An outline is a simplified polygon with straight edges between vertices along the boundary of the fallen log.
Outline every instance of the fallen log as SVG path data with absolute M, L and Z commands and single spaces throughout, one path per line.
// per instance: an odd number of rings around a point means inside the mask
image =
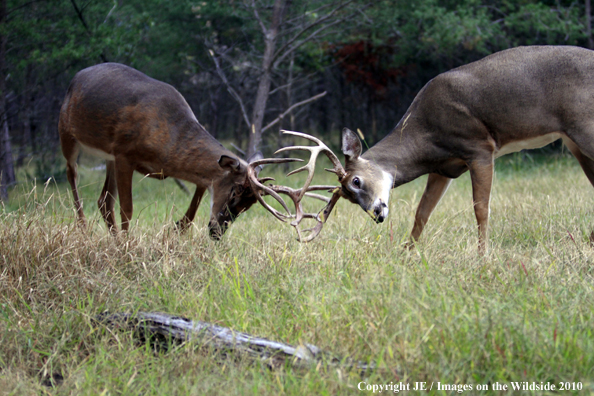
M 253 336 L 246 333 L 234 331 L 228 328 L 200 321 L 195 321 L 182 317 L 161 313 L 138 312 L 134 314 L 126 313 L 102 313 L 95 318 L 97 322 L 115 329 L 136 331 L 141 337 L 148 337 L 155 336 L 178 342 L 198 342 L 215 349 L 244 353 L 273 367 L 278 367 L 286 363 L 300 367 L 318 367 L 324 365 L 357 370 L 365 372 L 375 369 L 375 365 L 356 361 L 351 358 L 339 358 L 311 344 L 303 344 L 295 346 Z

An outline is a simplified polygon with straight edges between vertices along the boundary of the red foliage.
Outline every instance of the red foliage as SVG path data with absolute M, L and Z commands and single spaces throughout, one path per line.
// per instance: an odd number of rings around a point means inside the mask
M 384 99 L 387 93 L 387 89 L 390 82 L 395 82 L 398 76 L 405 75 L 402 69 L 389 67 L 389 58 L 394 52 L 394 47 L 389 45 L 376 46 L 369 42 L 362 40 L 354 43 L 336 45 L 330 48 L 330 53 L 338 63 L 347 81 L 351 82 L 367 90 L 373 95 L 375 99 Z

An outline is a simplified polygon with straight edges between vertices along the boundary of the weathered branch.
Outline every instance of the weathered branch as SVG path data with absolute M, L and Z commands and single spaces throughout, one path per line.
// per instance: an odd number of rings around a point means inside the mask
M 96 321 L 112 328 L 135 331 L 142 337 L 163 337 L 168 340 L 179 342 L 198 342 L 208 347 L 239 352 L 263 361 L 274 368 L 287 363 L 300 367 L 315 367 L 322 364 L 363 371 L 370 371 L 375 369 L 375 365 L 356 361 L 350 358 L 341 359 L 310 344 L 303 344 L 295 346 L 253 336 L 247 333 L 237 332 L 227 328 L 201 321 L 193 321 L 182 317 L 161 313 L 150 313 L 140 312 L 136 314 L 122 313 L 111 314 L 107 313 L 98 315 Z
M 252 124 L 246 111 L 244 103 L 239 94 L 232 88 L 220 66 L 218 61 L 213 51 L 209 49 L 209 54 L 210 54 L 216 67 L 217 72 L 219 76 L 225 85 L 228 91 L 231 95 L 238 103 L 240 106 L 244 120 L 247 126 L 250 130 Z
M 275 125 L 283 119 L 286 115 L 290 114 L 290 112 L 296 108 L 304 105 L 319 99 L 326 95 L 328 93 L 325 91 L 321 93 L 310 98 L 294 104 L 291 106 L 274 120 L 264 127 L 263 127 L 261 131 L 264 132 Z

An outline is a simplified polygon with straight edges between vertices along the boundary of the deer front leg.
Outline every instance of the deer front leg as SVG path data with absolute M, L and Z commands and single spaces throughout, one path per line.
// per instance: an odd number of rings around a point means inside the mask
M 122 224 L 121 225 L 122 231 L 127 231 L 129 227 L 129 224 L 132 218 L 133 211 L 132 192 L 132 178 L 134 169 L 126 159 L 121 157 L 116 157 L 115 164 L 115 172 L 117 187 L 120 198 L 120 211 Z
M 494 167 L 492 154 L 490 160 L 474 161 L 469 164 L 473 194 L 473 201 L 476 219 L 478 224 L 479 242 L 478 248 L 479 254 L 483 255 L 486 253 L 488 245 L 488 227 L 490 196 L 492 184 Z
M 182 232 L 186 231 L 190 224 L 193 220 L 200 204 L 202 198 L 206 189 L 203 187 L 197 186 L 195 193 L 193 197 L 190 205 L 187 211 L 183 217 L 176 224 L 177 228 Z
M 411 239 L 407 246 L 410 247 L 414 246 L 414 242 L 418 240 L 432 212 L 447 190 L 452 180 L 453 179 L 433 173 L 429 174 L 426 187 L 419 204 L 416 212 L 414 224 L 411 234 Z

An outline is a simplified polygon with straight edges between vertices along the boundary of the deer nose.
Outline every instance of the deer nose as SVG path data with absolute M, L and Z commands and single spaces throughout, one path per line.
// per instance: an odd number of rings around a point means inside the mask
M 385 219 L 387 216 L 388 212 L 388 208 L 386 204 L 382 202 L 379 203 L 379 204 L 375 206 L 374 211 L 375 221 L 378 223 L 382 223 Z

